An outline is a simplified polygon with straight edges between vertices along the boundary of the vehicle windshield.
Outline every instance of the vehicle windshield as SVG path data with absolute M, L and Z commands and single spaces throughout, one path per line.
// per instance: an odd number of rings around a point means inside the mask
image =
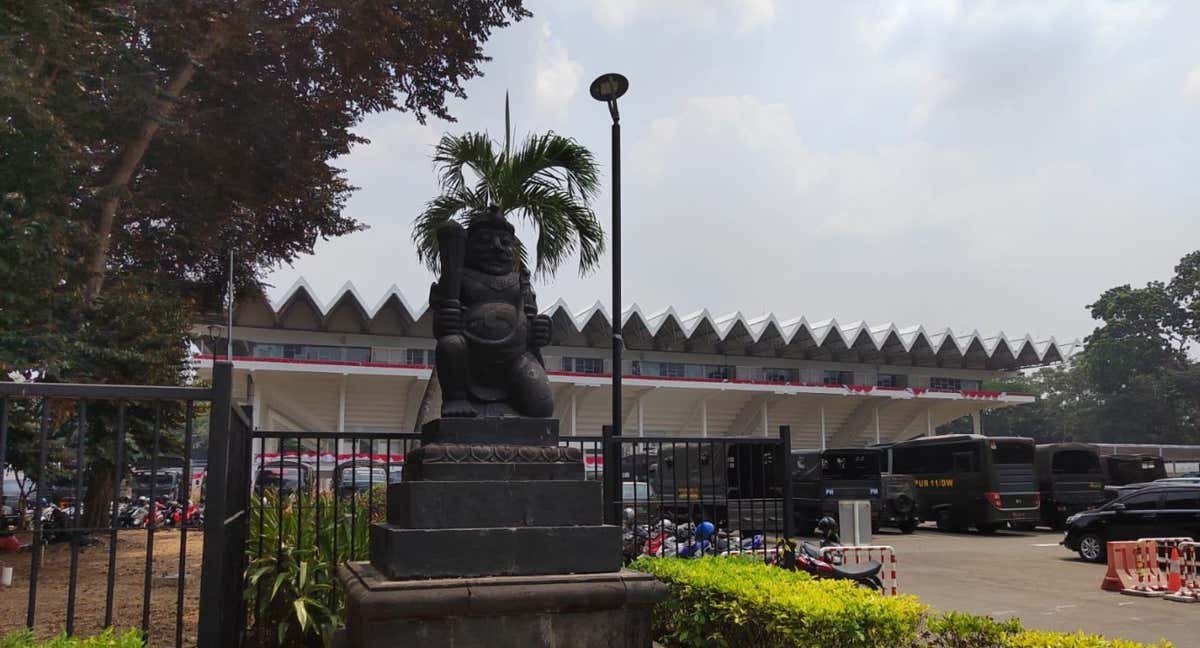
M 342 484 L 355 484 L 360 485 L 381 484 L 386 483 L 388 477 L 382 468 L 372 468 L 365 466 L 358 467 L 348 467 L 343 469 L 340 476 Z
M 260 470 L 258 482 L 261 484 L 273 486 L 278 485 L 285 487 L 294 488 L 300 484 L 302 469 L 294 468 L 266 467 Z
M 1033 464 L 1035 450 L 1033 444 L 1016 441 L 998 441 L 992 443 L 993 464 Z
M 1052 473 L 1057 474 L 1102 474 L 1101 466 L 1098 455 L 1092 451 L 1082 450 L 1064 450 L 1055 453 L 1052 462 Z
M 134 476 L 134 480 L 137 486 L 142 487 L 151 487 L 156 481 L 159 486 L 166 485 L 168 486 L 174 484 L 174 475 L 169 473 L 160 473 L 156 475 L 149 473 L 139 473 Z
M 622 499 L 627 500 L 632 500 L 639 499 L 644 500 L 656 496 L 656 492 L 648 482 L 622 482 Z
M 825 455 L 821 457 L 822 478 L 836 480 L 857 480 L 878 478 L 880 474 L 880 456 L 875 453 L 863 453 L 861 454 L 847 454 Z

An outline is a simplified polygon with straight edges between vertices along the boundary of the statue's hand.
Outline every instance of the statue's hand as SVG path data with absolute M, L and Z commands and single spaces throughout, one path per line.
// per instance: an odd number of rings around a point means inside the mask
M 539 314 L 531 319 L 531 329 L 530 344 L 535 348 L 540 348 L 549 344 L 551 340 L 551 320 L 549 316 L 544 314 Z
M 440 306 L 436 312 L 434 321 L 435 337 L 439 338 L 449 336 L 458 335 L 462 333 L 462 309 L 457 303 Z

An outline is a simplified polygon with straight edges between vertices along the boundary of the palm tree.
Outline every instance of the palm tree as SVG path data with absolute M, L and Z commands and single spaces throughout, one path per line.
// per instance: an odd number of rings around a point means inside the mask
M 587 274 L 598 266 L 604 247 L 604 232 L 590 204 L 599 188 L 599 168 L 591 152 L 573 139 L 550 132 L 529 135 L 516 149 L 512 145 L 507 96 L 505 106 L 505 136 L 502 149 L 485 133 L 468 133 L 461 135 L 444 135 L 435 149 L 434 161 L 439 170 L 441 194 L 429 202 L 414 223 L 412 237 L 418 257 L 432 272 L 438 272 L 438 247 L 436 233 L 440 226 L 451 219 L 464 220 L 495 205 L 504 215 L 512 214 L 537 230 L 535 257 L 531 273 L 540 278 L 551 278 L 572 254 L 579 253 L 579 274 Z M 416 430 L 428 419 L 433 400 L 440 389 L 435 366 L 418 411 Z M 517 260 L 522 268 L 530 269 L 529 253 L 519 240 Z

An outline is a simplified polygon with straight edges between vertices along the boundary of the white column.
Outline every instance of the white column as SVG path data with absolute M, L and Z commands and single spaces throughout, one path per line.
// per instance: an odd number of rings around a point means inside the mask
M 769 436 L 768 407 L 767 401 L 765 399 L 761 406 L 762 433 L 764 437 Z
M 823 404 L 819 405 L 820 441 L 820 450 L 824 451 L 826 448 L 826 433 L 825 412 Z
M 932 423 L 932 407 L 928 407 L 926 411 L 927 425 L 927 436 L 934 436 L 934 427 Z
M 874 411 L 875 435 L 875 443 L 878 444 L 881 442 L 880 428 L 879 409 L 878 405 L 876 405 Z
M 707 397 L 701 401 L 700 413 L 701 425 L 701 437 L 708 437 L 707 414 Z
M 345 432 L 345 418 L 346 390 L 347 374 L 342 374 L 340 379 L 339 388 L 338 416 L 337 423 L 337 432 L 341 433 Z M 337 444 L 337 453 L 345 453 L 348 441 L 340 440 Z M 352 453 L 357 451 L 357 447 L 349 450 Z
M 259 385 L 255 384 L 252 405 L 252 429 L 257 430 L 261 429 L 263 418 L 263 409 L 264 405 Z M 254 440 L 252 450 L 255 458 L 254 461 L 264 452 L 264 447 L 263 439 L 259 438 Z
M 973 433 L 978 435 L 982 434 L 981 412 L 974 412 L 971 414 L 973 429 Z
M 577 394 L 572 390 L 570 404 L 570 433 L 573 437 L 577 435 Z
M 637 421 L 638 437 L 644 437 L 644 408 L 643 404 L 644 398 L 639 398 L 637 404 Z

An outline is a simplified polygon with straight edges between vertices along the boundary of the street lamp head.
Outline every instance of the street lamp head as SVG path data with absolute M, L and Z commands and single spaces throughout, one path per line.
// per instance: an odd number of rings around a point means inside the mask
M 606 73 L 596 78 L 590 85 L 590 93 L 593 98 L 599 101 L 608 102 L 614 102 L 619 98 L 625 94 L 629 87 L 629 80 L 624 76 L 617 73 Z

